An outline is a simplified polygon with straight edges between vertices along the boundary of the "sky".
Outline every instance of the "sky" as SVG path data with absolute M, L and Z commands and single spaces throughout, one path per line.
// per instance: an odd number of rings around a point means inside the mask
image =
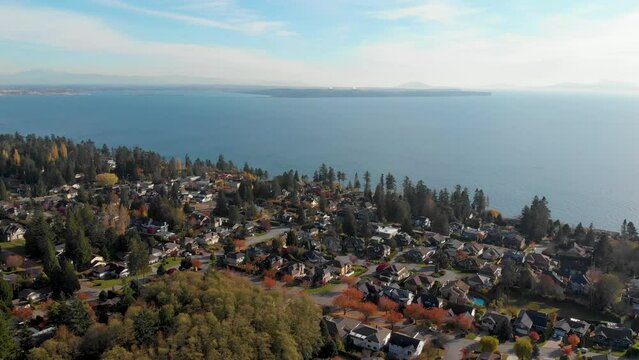
M 133 76 L 185 76 L 217 79 L 227 82 L 266 82 L 326 86 L 394 86 L 407 82 L 420 82 L 437 86 L 478 87 L 513 86 L 544 86 L 558 83 L 639 82 L 639 2 L 635 0 L 345 0 L 147 0 L 23 0 L 0 0 L 0 74 L 40 69 L 78 73 Z

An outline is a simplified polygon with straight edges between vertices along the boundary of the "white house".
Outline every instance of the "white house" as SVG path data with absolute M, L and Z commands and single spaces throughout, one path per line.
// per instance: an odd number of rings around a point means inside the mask
M 417 333 L 415 337 L 411 337 L 405 334 L 393 332 L 390 337 L 388 343 L 388 351 L 391 358 L 403 360 L 406 360 L 414 358 L 420 355 L 426 342 Z
M 391 334 L 391 330 L 384 328 L 376 328 L 361 324 L 354 329 L 352 329 L 348 335 L 354 345 L 363 348 L 375 351 L 379 351 L 387 344 Z

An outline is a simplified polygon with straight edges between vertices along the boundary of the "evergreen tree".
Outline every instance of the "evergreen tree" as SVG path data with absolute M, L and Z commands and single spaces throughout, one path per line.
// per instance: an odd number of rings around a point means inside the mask
M 65 261 L 62 266 L 60 272 L 59 279 L 58 283 L 60 288 L 60 292 L 68 295 L 72 295 L 76 291 L 80 289 L 80 284 L 77 275 L 73 266 L 69 261 Z
M 11 307 L 12 302 L 13 298 L 13 290 L 10 284 L 2 277 L 0 277 L 0 314 L 3 309 L 3 307 L 7 309 Z
M 389 192 L 394 192 L 396 189 L 396 181 L 394 177 L 391 173 L 388 173 L 386 176 L 385 181 L 386 179 L 386 191 Z
M 73 262 L 75 267 L 80 270 L 84 270 L 88 266 L 91 259 L 92 253 L 88 238 L 86 236 L 84 231 L 77 218 L 78 216 L 76 212 L 71 212 L 67 218 L 65 237 L 65 253 Z
M 638 233 L 636 228 L 633 222 L 628 222 L 627 227 L 627 235 L 629 239 L 633 240 L 637 240 L 638 236 Z
M 12 330 L 3 312 L 0 312 L 0 359 L 8 360 L 17 359 L 18 357 L 18 349 L 14 340 L 14 335 Z
M 54 238 L 51 228 L 44 218 L 44 215 L 41 209 L 37 209 L 31 222 L 28 226 L 25 235 L 25 249 L 27 254 L 35 258 L 41 257 L 48 243 L 52 243 Z
M 240 211 L 238 207 L 239 206 L 233 205 L 229 207 L 229 213 L 228 218 L 229 216 L 229 222 L 234 225 L 239 223 L 242 221 Z
M 128 261 L 128 267 L 131 275 L 135 276 L 145 274 L 149 269 L 149 254 L 147 249 L 139 239 L 133 238 L 130 245 L 130 251 Z
M 214 213 L 219 216 L 223 216 L 225 217 L 229 215 L 229 209 L 226 197 L 223 192 L 218 193 L 218 197 L 216 202 L 216 206 L 214 210 Z
M 364 188 L 364 197 L 370 200 L 372 199 L 371 182 L 371 176 L 368 170 L 364 174 L 364 179 L 365 183 Z
M 547 205 L 547 201 L 545 197 L 540 199 L 536 196 L 535 196 L 530 207 L 526 205 L 522 211 L 520 222 L 520 229 L 528 238 L 528 239 L 537 241 L 542 239 L 546 234 L 548 230 L 548 225 L 550 218 L 550 211 Z
M 597 266 L 606 272 L 610 269 L 614 262 L 613 253 L 613 247 L 608 237 L 604 235 L 596 242 L 593 254 L 593 259 L 596 266 Z
M 357 173 L 355 173 L 353 187 L 356 189 L 360 189 L 361 186 L 359 178 Z
M 5 179 L 0 178 L 0 201 L 4 201 L 9 200 L 9 194 L 6 188 L 6 186 L 4 180 Z
M 342 221 L 342 229 L 345 234 L 349 236 L 355 236 L 356 234 L 356 220 L 353 211 L 350 207 L 349 207 L 344 210 L 344 215 Z

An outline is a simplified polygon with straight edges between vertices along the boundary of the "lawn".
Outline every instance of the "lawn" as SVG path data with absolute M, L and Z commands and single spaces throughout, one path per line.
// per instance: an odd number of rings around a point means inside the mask
M 24 256 L 25 252 L 25 240 L 14 240 L 16 241 L 6 242 L 0 242 L 0 247 L 1 249 L 10 251 L 16 253 L 16 254 Z
M 353 269 L 354 274 L 352 275 L 358 277 L 364 274 L 368 270 L 367 267 L 360 265 L 353 265 L 352 269 Z
M 180 257 L 169 257 L 164 259 L 159 263 L 164 265 L 165 269 L 180 265 L 182 258 Z
M 115 286 L 121 286 L 127 283 L 130 280 L 127 278 L 114 278 L 116 279 L 101 280 L 97 280 L 93 282 L 93 288 L 104 289 L 109 289 Z
M 337 283 L 330 282 L 318 288 L 311 288 L 304 290 L 307 294 L 320 294 L 327 293 L 331 291 L 337 286 L 340 285 Z

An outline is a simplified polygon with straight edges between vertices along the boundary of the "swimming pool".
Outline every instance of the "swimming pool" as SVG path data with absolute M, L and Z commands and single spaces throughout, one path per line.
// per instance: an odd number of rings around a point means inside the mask
M 472 301 L 475 305 L 484 306 L 486 305 L 486 301 L 482 298 L 475 297 L 471 298 Z

